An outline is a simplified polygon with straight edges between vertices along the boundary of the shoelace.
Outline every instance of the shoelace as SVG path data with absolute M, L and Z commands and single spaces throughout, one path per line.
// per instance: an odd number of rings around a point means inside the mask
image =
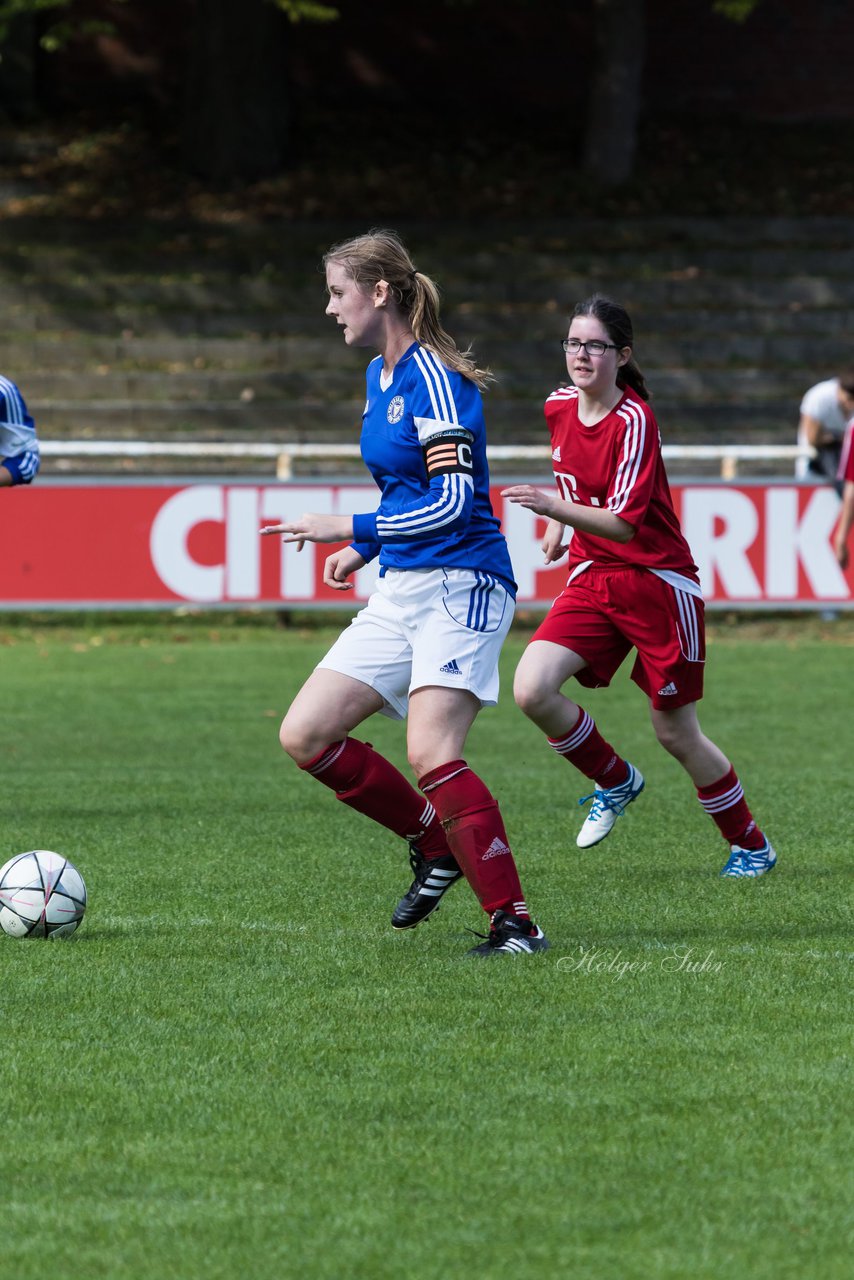
M 419 888 L 424 884 L 431 874 L 433 869 L 433 861 L 426 858 L 416 844 L 410 844 L 409 862 L 415 881 Z M 462 877 L 462 872 L 457 867 L 457 878 Z
M 594 820 L 599 817 L 604 810 L 610 810 L 620 816 L 624 813 L 625 805 L 620 800 L 613 798 L 603 791 L 598 789 L 593 793 L 579 799 L 578 803 L 581 807 L 590 800 L 594 801 L 587 819 Z
M 410 845 L 409 863 L 413 874 L 413 881 L 404 897 L 411 902 L 415 902 L 423 887 L 430 875 L 430 866 L 429 862 L 415 845 Z
M 509 935 L 492 928 L 489 934 L 484 934 L 467 927 L 467 931 L 477 937 L 484 939 L 488 946 L 496 949 L 506 944 L 511 937 L 516 937 L 516 934 Z M 519 934 L 518 936 L 520 941 L 526 941 L 525 935 Z
M 756 850 L 741 849 L 736 853 L 732 853 L 728 864 L 728 868 L 733 868 L 738 867 L 742 869 L 749 870 L 753 868 L 755 858 L 757 867 L 763 865 L 767 860 L 767 850 L 763 848 Z
M 507 940 L 506 919 L 502 918 L 500 926 L 496 927 L 495 923 L 491 920 L 489 934 L 484 934 L 466 926 L 467 930 L 475 936 L 485 940 L 492 946 L 498 946 Z

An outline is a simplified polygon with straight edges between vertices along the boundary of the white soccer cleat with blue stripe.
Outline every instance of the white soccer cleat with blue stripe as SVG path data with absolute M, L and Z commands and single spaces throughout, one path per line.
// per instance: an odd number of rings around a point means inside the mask
M 591 809 L 577 837 L 576 844 L 581 848 L 589 848 L 603 840 L 610 832 L 617 818 L 623 814 L 626 808 L 644 789 L 644 780 L 639 770 L 628 763 L 629 774 L 625 782 L 614 787 L 606 789 L 596 788 L 592 794 L 581 798 L 578 803 L 582 805 L 592 800 Z
M 775 850 L 766 837 L 763 847 L 757 850 L 749 850 L 736 845 L 731 845 L 731 855 L 726 865 L 720 873 L 720 877 L 743 878 L 758 878 L 775 867 L 777 858 Z

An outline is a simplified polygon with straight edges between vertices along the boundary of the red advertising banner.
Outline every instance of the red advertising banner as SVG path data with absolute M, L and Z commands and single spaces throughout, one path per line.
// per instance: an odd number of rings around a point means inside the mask
M 41 479 L 33 487 L 6 489 L 0 502 L 0 533 L 4 550 L 0 608 L 144 607 L 190 605 L 205 607 L 346 607 L 366 599 L 376 578 L 375 564 L 356 574 L 354 593 L 340 594 L 321 585 L 323 561 L 331 548 L 307 544 L 302 552 L 259 534 L 260 528 L 306 511 L 355 512 L 375 509 L 377 490 L 369 483 L 351 484 L 184 481 L 78 481 Z M 832 552 L 831 537 L 839 514 L 839 499 L 831 487 L 772 481 L 758 483 L 683 483 L 672 487 L 684 531 L 699 567 L 707 603 L 713 607 L 785 608 L 854 607 L 854 569 L 843 573 Z M 498 485 L 491 490 L 494 509 L 502 519 L 519 585 L 519 605 L 545 608 L 564 586 L 564 567 L 543 568 L 540 543 L 545 522 L 523 508 L 502 502 Z

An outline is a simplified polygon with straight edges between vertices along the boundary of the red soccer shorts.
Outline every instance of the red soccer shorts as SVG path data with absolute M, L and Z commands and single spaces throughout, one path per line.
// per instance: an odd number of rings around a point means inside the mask
M 632 648 L 638 650 L 630 678 L 648 695 L 656 709 L 674 709 L 702 698 L 705 655 L 704 605 L 701 598 L 670 584 L 648 570 L 625 566 L 591 566 L 568 584 L 532 637 L 568 647 L 585 659 L 588 665 L 575 675 L 580 683 L 589 688 L 606 687 Z

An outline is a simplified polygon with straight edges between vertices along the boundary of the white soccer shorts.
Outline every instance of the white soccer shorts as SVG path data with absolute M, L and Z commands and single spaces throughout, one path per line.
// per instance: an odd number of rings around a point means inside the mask
M 480 571 L 453 569 L 389 570 L 379 581 L 368 602 L 339 637 L 318 667 L 335 671 L 358 680 L 376 690 L 385 701 L 383 713 L 397 720 L 407 715 L 409 693 L 426 686 L 456 687 L 473 693 L 484 706 L 497 704 L 499 689 L 498 661 L 501 647 L 513 619 L 516 602 L 496 576 Z

